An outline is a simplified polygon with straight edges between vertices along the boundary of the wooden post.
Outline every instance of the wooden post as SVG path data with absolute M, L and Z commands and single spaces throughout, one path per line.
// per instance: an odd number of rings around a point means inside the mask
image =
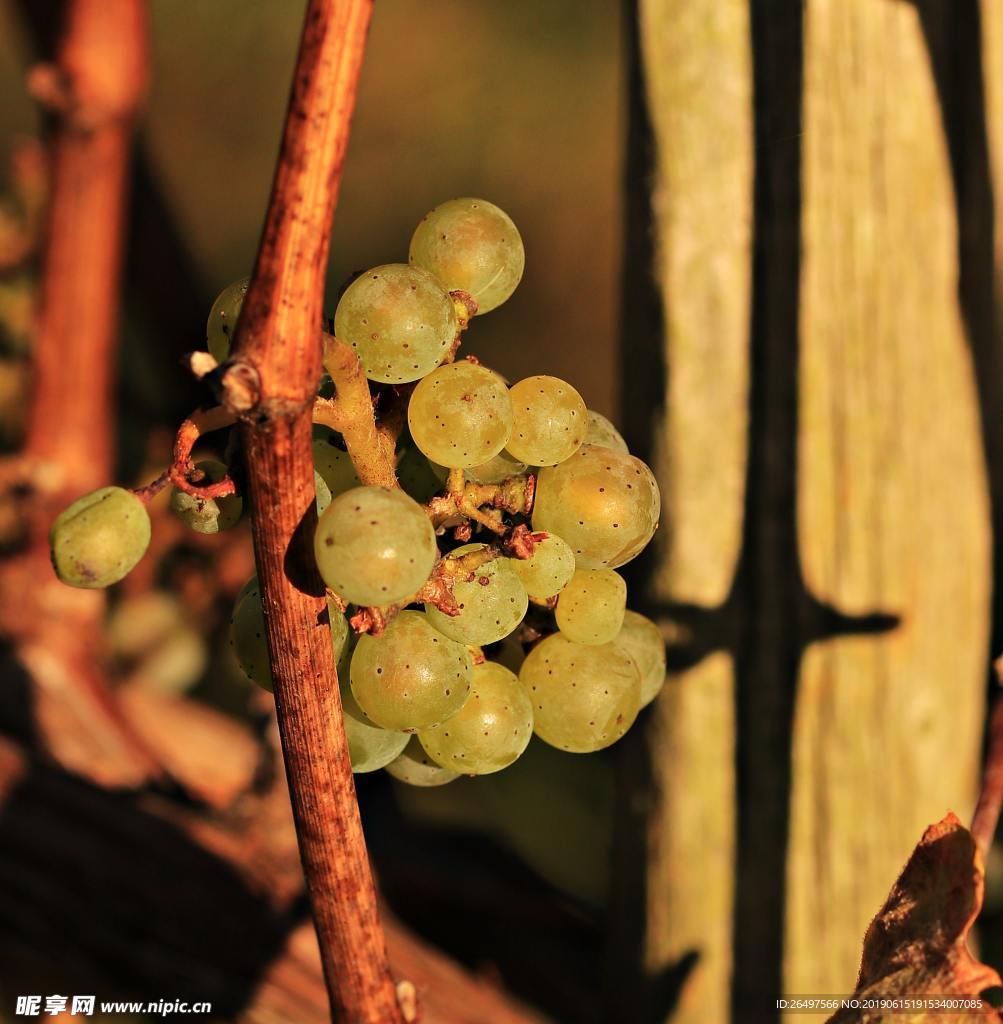
M 978 27 L 960 8 L 869 0 L 830 0 L 750 5 L 737 0 L 639 0 L 636 9 L 642 75 L 638 78 L 635 143 L 651 147 L 646 181 L 632 180 L 634 266 L 628 269 L 626 354 L 628 441 L 652 459 L 666 498 L 662 532 L 647 572 L 647 594 L 670 639 L 671 676 L 663 695 L 625 754 L 627 785 L 642 787 L 624 816 L 644 840 L 621 842 L 622 863 L 640 870 L 644 886 L 619 892 L 644 910 L 638 986 L 646 1021 L 721 1021 L 768 1013 L 781 992 L 836 993 L 852 990 L 864 930 L 921 831 L 948 810 L 971 813 L 981 741 L 989 647 L 992 554 L 986 453 L 999 452 L 984 404 L 999 388 L 990 351 L 994 301 L 978 283 L 984 237 L 967 229 L 980 210 L 991 226 L 993 209 L 978 185 L 982 99 L 964 76 L 981 60 Z M 949 68 L 942 59 L 945 32 L 965 53 Z M 976 125 L 960 136 L 953 127 L 967 118 Z M 653 255 L 654 280 L 640 262 Z

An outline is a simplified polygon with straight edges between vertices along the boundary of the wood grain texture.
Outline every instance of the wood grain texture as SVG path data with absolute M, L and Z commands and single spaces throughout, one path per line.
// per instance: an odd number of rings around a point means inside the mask
M 672 982 L 673 991 L 648 992 L 644 1021 L 734 1020 L 783 991 L 838 992 L 852 988 L 864 929 L 923 827 L 949 809 L 971 813 L 984 710 L 993 562 L 988 465 L 995 466 L 993 302 L 982 265 L 992 202 L 980 168 L 985 141 L 975 7 L 880 0 L 815 0 L 752 6 L 639 0 L 637 10 L 652 177 L 630 179 L 631 190 L 648 188 L 650 223 L 634 223 L 634 243 L 653 231 L 656 313 L 638 321 L 646 284 L 627 279 L 625 351 L 648 382 L 625 393 L 632 445 L 651 457 L 663 490 L 664 510 L 655 563 L 641 573 L 670 645 L 670 681 L 644 726 L 644 749 L 625 785 L 647 839 L 642 950 L 648 985 Z M 981 26 L 988 109 L 1000 109 L 999 58 L 985 47 L 1000 32 L 997 11 Z M 999 124 L 988 130 L 993 159 L 999 161 Z
M 973 807 L 983 717 L 990 594 L 989 506 L 979 426 L 978 396 L 958 300 L 958 238 L 949 157 L 929 58 L 917 12 L 908 4 L 813 0 L 806 25 L 804 176 L 798 519 L 802 564 L 809 591 L 847 612 L 882 608 L 899 617 L 900 625 L 885 636 L 836 639 L 809 649 L 800 677 L 795 721 L 788 920 L 784 981 L 789 991 L 844 991 L 858 965 L 862 933 L 920 831 L 951 808 L 966 818 Z

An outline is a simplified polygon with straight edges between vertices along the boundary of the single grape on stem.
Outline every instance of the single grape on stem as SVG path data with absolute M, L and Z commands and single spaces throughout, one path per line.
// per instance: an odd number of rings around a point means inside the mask
M 88 589 L 105 588 L 123 579 L 144 555 L 149 545 L 151 534 L 150 518 L 142 501 L 129 491 L 119 487 L 112 486 L 96 490 L 77 499 L 56 518 L 50 530 L 50 552 L 54 570 L 61 581 L 72 586 Z
M 357 277 L 341 296 L 335 315 L 335 335 L 356 351 L 367 378 L 384 383 L 399 384 L 417 380 L 432 371 L 448 353 L 457 333 L 457 321 L 453 301 L 440 283 L 427 270 L 405 264 L 388 264 L 373 268 Z
M 410 244 L 409 259 L 412 264 L 430 271 L 449 291 L 462 290 L 471 295 L 476 302 L 478 315 L 494 309 L 509 298 L 521 280 L 525 261 L 523 242 L 515 224 L 503 210 L 483 199 L 459 198 L 442 203 L 425 216 L 415 231 Z
M 483 464 L 500 453 L 511 436 L 513 411 L 507 387 L 499 375 L 480 365 L 463 360 L 440 367 L 420 381 L 410 399 L 408 410 L 408 424 L 413 441 L 426 457 L 442 466 L 465 469 Z
M 509 766 L 523 753 L 532 735 L 533 715 L 530 699 L 516 676 L 508 669 L 497 663 L 487 661 L 474 667 L 470 696 L 463 708 L 441 724 L 419 732 L 419 739 L 424 749 L 435 762 L 448 769 L 465 774 L 487 774 L 499 771 Z
M 401 490 L 377 487 L 357 487 L 335 497 L 318 521 L 314 548 L 318 569 L 326 584 L 346 602 L 376 606 L 391 604 L 413 595 L 428 578 L 438 555 L 434 530 L 424 510 Z

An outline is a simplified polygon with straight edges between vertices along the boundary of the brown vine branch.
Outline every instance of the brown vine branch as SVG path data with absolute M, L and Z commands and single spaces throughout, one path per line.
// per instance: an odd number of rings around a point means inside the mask
M 380 432 L 376 425 L 369 385 L 357 356 L 350 346 L 331 335 L 325 334 L 323 338 L 323 366 L 334 382 L 335 396 L 330 400 L 316 399 L 314 405 L 314 422 L 323 423 L 342 435 L 356 471 L 362 483 L 366 485 L 397 487 L 394 452 L 396 438 Z
M 224 404 L 241 418 L 256 562 L 264 607 L 278 721 L 299 846 L 334 1020 L 378 1024 L 401 1020 L 355 796 L 329 628 L 324 623 L 324 589 L 313 560 L 312 541 L 316 523 L 311 435 L 314 399 L 321 368 L 321 308 L 331 228 L 373 0 L 309 0 L 278 163 L 257 260 L 237 327 L 231 359 L 220 369 Z M 367 396 L 365 424 L 373 418 Z
M 29 79 L 37 94 L 52 105 L 51 136 L 48 145 L 48 192 L 38 305 L 32 342 L 33 386 L 22 464 L 28 467 L 23 505 L 27 546 L 0 569 L 0 617 L 34 683 L 32 697 L 46 752 L 65 766 L 78 767 L 86 754 L 81 731 L 71 727 L 85 721 L 94 742 L 128 752 L 130 764 L 117 779 L 134 785 L 159 771 L 145 746 L 126 721 L 102 674 L 97 643 L 106 602 L 99 591 L 71 591 L 57 580 L 50 564 L 47 533 L 57 512 L 82 493 L 108 483 L 112 472 L 115 358 L 123 232 L 134 120 L 147 86 L 146 8 L 142 0 L 71 0 L 62 7 L 63 20 L 54 61 L 35 70 Z

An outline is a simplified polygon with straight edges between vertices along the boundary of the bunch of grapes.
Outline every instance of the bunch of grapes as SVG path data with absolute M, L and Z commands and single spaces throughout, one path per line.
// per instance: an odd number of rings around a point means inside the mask
M 544 374 L 510 384 L 473 357 L 455 358 L 467 321 L 506 302 L 522 278 L 525 250 L 508 214 L 483 199 L 456 199 L 436 207 L 417 226 L 406 263 L 380 265 L 359 275 L 343 292 L 334 315 L 334 335 L 353 350 L 370 384 L 377 416 L 392 405 L 407 407 L 396 452 L 398 488 L 363 486 L 342 438 L 324 426 L 315 428 L 314 455 L 318 516 L 314 548 L 318 570 L 329 591 L 329 618 L 353 770 L 364 773 L 382 768 L 403 782 L 424 787 L 502 770 L 522 755 L 532 735 L 567 752 L 592 752 L 616 742 L 659 691 L 665 678 L 665 649 L 656 624 L 626 607 L 627 587 L 617 570 L 640 553 L 657 528 L 661 501 L 654 476 L 605 417 L 589 409 L 571 384 Z M 150 534 L 144 505 L 128 490 L 108 487 L 78 500 L 60 516 L 52 530 L 53 562 L 62 580 L 77 586 L 105 586 L 122 578 L 142 555 Z M 230 635 L 238 660 L 251 680 L 272 689 L 264 610 L 255 577 L 237 595 Z M 176 491 L 171 507 L 192 528 L 209 534 L 233 526 L 244 510 L 239 496 L 207 500 Z M 248 282 L 241 280 L 220 293 L 208 318 L 208 348 L 219 362 L 225 362 Z M 197 466 L 200 480 L 219 481 L 228 467 L 208 461 Z

